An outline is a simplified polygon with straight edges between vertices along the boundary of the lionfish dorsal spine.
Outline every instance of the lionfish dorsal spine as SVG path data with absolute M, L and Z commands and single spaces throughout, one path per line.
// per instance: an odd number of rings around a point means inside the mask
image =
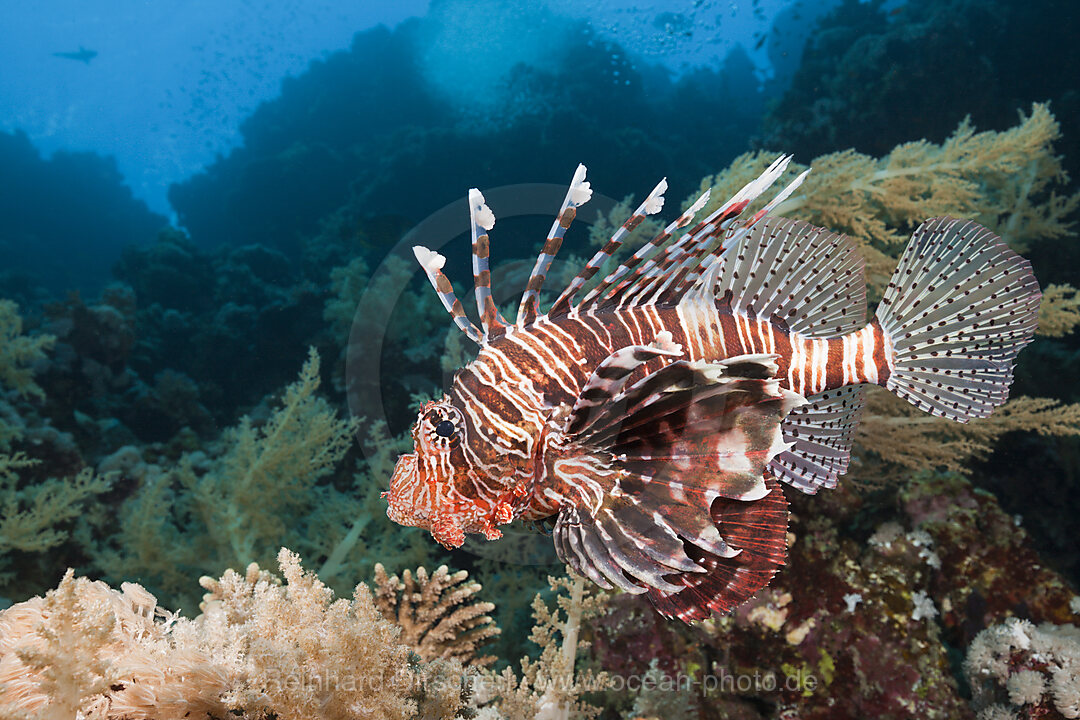
M 485 341 L 494 333 L 501 333 L 502 329 L 508 324 L 501 315 L 492 296 L 489 264 L 490 244 L 488 232 L 495 226 L 495 216 L 486 203 L 483 195 L 478 189 L 472 188 L 468 196 L 472 244 L 472 263 L 474 279 L 474 290 L 477 308 L 483 330 L 483 336 Z
M 577 209 L 584 205 L 592 196 L 591 184 L 585 181 L 587 169 L 582 163 L 578 165 L 562 204 L 549 232 L 543 248 L 535 263 L 519 305 L 516 322 L 519 327 L 524 326 L 537 318 L 539 295 L 551 265 L 561 246 L 566 232 L 576 217 Z
M 688 225 L 693 221 L 694 217 L 709 200 L 710 190 L 706 190 L 688 207 L 684 213 L 651 240 L 643 245 L 625 262 L 617 267 L 582 299 L 581 303 L 588 303 L 602 296 L 605 292 L 618 293 L 621 284 L 615 285 L 658 248 L 669 240 L 676 230 L 680 230 Z
M 456 296 L 449 280 L 442 271 L 446 258 L 440 254 L 422 246 L 414 246 L 412 249 L 417 260 L 425 272 L 430 282 L 435 289 L 440 301 L 449 313 L 457 326 L 471 339 L 478 344 L 484 344 L 484 335 L 467 317 L 461 302 Z
M 667 189 L 667 179 L 663 178 L 635 211 L 612 236 L 608 241 L 588 262 L 571 281 L 557 299 L 548 312 L 553 316 L 569 310 L 575 296 L 588 281 L 598 272 L 600 268 L 621 246 L 627 237 L 647 216 L 660 212 L 664 203 L 663 195 Z
M 715 211 L 698 223 L 677 242 L 669 244 L 656 254 L 631 277 L 605 298 L 607 302 L 617 301 L 621 307 L 656 303 L 679 296 L 695 284 L 708 264 L 706 260 L 710 255 L 722 256 L 738 243 L 754 225 L 785 200 L 801 185 L 809 171 L 802 173 L 759 211 L 742 223 L 735 223 L 748 205 L 770 188 L 787 169 L 792 156 L 781 155 L 759 176 L 745 185 Z M 712 241 L 719 236 L 719 247 Z

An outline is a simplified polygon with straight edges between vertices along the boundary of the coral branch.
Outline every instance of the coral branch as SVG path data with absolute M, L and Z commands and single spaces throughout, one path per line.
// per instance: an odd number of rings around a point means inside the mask
M 429 575 L 424 567 L 417 568 L 415 574 L 405 569 L 402 580 L 396 575 L 388 576 L 382 564 L 375 564 L 375 603 L 384 617 L 402 628 L 402 640 L 424 660 L 443 658 L 456 660 L 467 666 L 489 666 L 496 659 L 493 655 L 477 656 L 478 648 L 501 632 L 489 614 L 495 608 L 494 604 L 477 600 L 475 596 L 481 589 L 480 583 L 468 582 L 468 572 L 464 570 L 451 574 L 445 564 Z

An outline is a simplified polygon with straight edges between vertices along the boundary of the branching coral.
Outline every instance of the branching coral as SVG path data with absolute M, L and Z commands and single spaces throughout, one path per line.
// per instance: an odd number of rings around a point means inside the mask
M 268 562 L 277 547 L 286 542 L 311 554 L 323 553 L 326 534 L 359 514 L 359 502 L 328 484 L 318 482 L 334 470 L 351 445 L 357 423 L 339 418 L 331 406 L 315 394 L 319 384 L 319 357 L 313 350 L 297 381 L 286 389 L 280 406 L 260 428 L 247 417 L 224 435 L 224 452 L 211 461 L 200 452 L 186 454 L 172 471 L 148 470 L 138 491 L 122 505 L 117 548 L 101 548 L 97 562 L 117 578 L 139 572 L 169 592 L 183 592 L 184 577 L 193 572 L 216 573 L 227 567 L 257 561 Z
M 53 346 L 55 338 L 48 335 L 27 336 L 23 334 L 22 320 L 18 314 L 17 305 L 10 301 L 0 299 L 0 389 L 6 388 L 14 390 L 24 396 L 32 396 L 40 398 L 44 396 L 42 389 L 34 382 L 32 365 L 45 357 L 45 351 Z
M 68 535 L 63 525 L 79 515 L 86 500 L 110 488 L 110 481 L 86 469 L 69 479 L 50 478 L 38 483 L 25 483 L 19 474 L 36 466 L 38 462 L 21 453 L 10 454 L 0 453 L 0 568 L 6 567 L 12 551 L 43 552 L 62 543 Z M 45 394 L 33 379 L 33 364 L 45 358 L 45 351 L 54 345 L 55 337 L 44 335 L 29 337 L 23 334 L 21 321 L 14 302 L 0 300 L 0 391 L 8 389 L 21 395 L 41 399 Z M 21 437 L 21 432 L 0 418 L 0 450 Z M 0 573 L 5 582 L 10 579 L 10 573 Z
M 1069 285 L 1051 284 L 1044 288 L 1039 314 L 1039 327 L 1038 332 L 1042 335 L 1052 337 L 1061 337 L 1073 331 L 1080 322 L 1080 291 Z
M 965 464 L 972 458 L 983 459 L 992 451 L 995 441 L 1007 432 L 1019 430 L 1057 436 L 1080 436 L 1080 404 L 1063 405 L 1052 399 L 1021 397 L 1009 401 L 990 417 L 962 424 L 928 415 L 883 390 L 868 393 L 867 408 L 856 433 L 861 457 L 866 461 L 876 458 L 895 468 L 914 470 L 943 469 L 963 473 L 970 472 Z M 864 480 L 873 474 L 879 482 L 889 476 L 888 468 L 875 467 L 872 474 L 866 468 L 854 470 L 856 476 Z
M 189 477 L 184 479 L 215 546 L 234 562 L 245 564 L 265 557 L 268 547 L 274 545 L 284 530 L 282 520 L 288 509 L 312 505 L 313 496 L 317 496 L 316 481 L 333 470 L 351 445 L 356 426 L 355 421 L 341 420 L 327 403 L 315 395 L 319 382 L 319 358 L 313 349 L 296 382 L 286 388 L 281 406 L 261 429 L 254 429 L 250 418 L 244 417 L 238 426 L 224 436 L 229 449 L 214 469 L 197 479 Z
M 589 645 L 579 639 L 583 623 L 599 614 L 605 603 L 605 596 L 591 590 L 586 592 L 584 578 L 569 576 L 561 578 L 549 578 L 552 591 L 557 593 L 556 608 L 552 611 L 538 594 L 533 600 L 533 616 L 536 622 L 530 639 L 542 648 L 539 660 L 534 661 L 526 657 L 521 659 L 521 678 L 517 677 L 510 668 L 488 676 L 484 700 L 495 700 L 491 706 L 498 711 L 500 717 L 509 720 L 566 720 L 571 717 L 594 718 L 601 710 L 581 700 L 580 696 L 586 692 L 603 690 L 607 683 L 607 674 L 586 670 L 578 673 L 575 669 L 578 652 Z
M 375 567 L 375 603 L 384 617 L 402 628 L 402 641 L 415 650 L 423 661 L 449 657 L 466 665 L 482 667 L 489 665 L 497 659 L 493 655 L 477 656 L 478 648 L 500 632 L 489 614 L 494 608 L 494 604 L 477 600 L 476 595 L 481 589 L 480 583 L 468 582 L 468 572 L 464 570 L 451 574 L 445 564 L 430 575 L 423 566 L 414 573 L 406 569 L 401 579 L 397 575 L 389 576 L 380 562 Z
M 418 717 L 445 720 L 460 716 L 467 701 L 460 664 L 409 664 L 409 648 L 398 641 L 399 629 L 381 617 L 366 586 L 359 584 L 351 600 L 339 599 L 312 574 L 304 572 L 296 555 L 282 548 L 277 558 L 285 582 L 251 564 L 244 576 L 229 570 L 220 580 L 202 579 L 207 595 L 202 616 L 189 621 L 158 609 L 155 598 L 139 586 L 125 583 L 119 592 L 102 583 L 67 574 L 58 589 L 0 613 L 0 717 L 27 720 L 90 717 L 106 720 L 170 720 L 197 717 L 303 720 L 310 718 L 392 720 Z
M 902 248 L 914 227 L 928 217 L 947 215 L 976 219 L 994 230 L 1020 251 L 1034 242 L 1067 235 L 1080 201 L 1080 193 L 1059 196 L 1058 189 L 1068 180 L 1053 146 L 1060 137 L 1060 126 L 1045 104 L 1035 104 L 1029 116 L 1021 114 L 1020 123 L 1009 130 L 977 132 L 966 120 L 941 145 L 922 140 L 901 144 L 881 159 L 850 150 L 815 157 L 808 165 L 792 162 L 777 184 L 781 186 L 809 167 L 814 168 L 799 190 L 774 210 L 775 215 L 801 219 L 853 237 L 867 260 L 868 282 L 873 292 L 886 284 Z M 737 157 L 723 172 L 703 178 L 700 190 L 711 189 L 710 201 L 702 212 L 712 212 L 754 178 L 780 153 L 773 151 L 753 151 Z M 592 244 L 601 245 L 632 209 L 628 198 L 591 228 Z M 622 250 L 622 255 L 659 231 L 663 222 L 650 217 L 635 229 Z M 1047 306 L 1048 312 L 1067 307 L 1055 294 Z M 1051 333 L 1060 332 L 1063 321 L 1071 328 L 1076 322 L 1063 320 L 1047 325 Z M 685 209 L 697 198 L 696 193 L 682 204 Z M 1060 293 L 1076 292 L 1069 286 L 1062 286 Z
M 79 515 L 86 500 L 109 489 L 111 482 L 107 479 L 96 475 L 86 468 L 71 479 L 51 479 L 21 488 L 17 471 L 35 466 L 35 462 L 20 454 L 13 455 L 0 455 L 0 557 L 5 557 L 13 550 L 28 552 L 43 552 L 58 545 L 67 538 L 67 532 L 61 526 Z
M 23 332 L 23 323 L 15 303 L 0 299 L 0 450 L 4 450 L 21 435 L 17 417 L 14 421 L 5 419 L 3 411 L 6 405 L 3 401 L 3 392 L 13 392 L 19 396 L 40 399 L 44 398 L 44 392 L 33 378 L 33 366 L 45 358 L 45 352 L 55 344 L 55 337 L 48 335 L 27 336 Z
M 803 219 L 850 235 L 862 244 L 876 243 L 883 249 L 906 242 L 910 230 L 926 218 L 945 214 L 973 218 L 996 230 L 1017 249 L 1022 250 L 1032 241 L 1065 235 L 1071 224 L 1069 217 L 1080 204 L 1080 194 L 1062 197 L 1052 189 L 1066 180 L 1059 157 L 1054 154 L 1053 146 L 1060 136 L 1060 127 L 1045 104 L 1036 104 L 1017 126 L 1003 132 L 987 131 L 977 133 L 967 120 L 941 145 L 922 140 L 901 144 L 879 159 L 850 150 L 817 157 L 810 163 L 814 170 L 797 193 L 779 206 L 775 214 Z M 777 154 L 756 152 L 735 160 L 731 170 L 705 180 L 702 185 L 713 187 L 712 203 L 721 203 L 743 184 L 745 177 Z M 787 172 L 793 176 L 807 167 L 793 163 Z

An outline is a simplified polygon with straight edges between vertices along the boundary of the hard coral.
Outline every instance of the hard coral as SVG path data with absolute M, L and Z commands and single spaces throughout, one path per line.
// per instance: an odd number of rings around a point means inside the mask
M 402 580 L 396 575 L 388 576 L 382 564 L 378 562 L 375 566 L 375 604 L 386 619 L 403 628 L 402 640 L 417 652 L 422 660 L 429 661 L 438 658 L 450 658 L 470 666 L 486 667 L 497 659 L 493 655 L 477 656 L 478 648 L 500 632 L 489 614 L 495 608 L 494 604 L 477 600 L 474 596 L 482 589 L 478 583 L 467 582 L 468 572 L 464 570 L 451 574 L 445 564 L 430 575 L 423 566 L 414 573 L 405 569 Z

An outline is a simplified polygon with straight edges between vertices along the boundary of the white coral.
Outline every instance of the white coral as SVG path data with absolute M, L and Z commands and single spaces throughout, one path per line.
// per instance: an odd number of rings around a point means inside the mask
M 965 663 L 965 671 L 972 686 L 976 707 L 983 706 L 980 718 L 997 706 L 988 703 L 1006 696 L 1013 706 L 1045 702 L 1047 689 L 1055 709 L 1065 718 L 1080 718 L 1080 631 L 1073 625 L 1042 624 L 1037 627 L 1025 620 L 1010 618 L 1005 622 L 982 631 L 970 645 Z
M 1046 683 L 1042 673 L 1032 670 L 1023 670 L 1009 677 L 1006 684 L 1010 702 L 1015 705 L 1034 704 L 1038 703 L 1046 689 Z
M 914 608 L 911 616 L 913 620 L 917 621 L 934 618 L 938 615 L 938 611 L 932 600 L 925 591 L 920 590 L 913 594 L 912 599 Z

